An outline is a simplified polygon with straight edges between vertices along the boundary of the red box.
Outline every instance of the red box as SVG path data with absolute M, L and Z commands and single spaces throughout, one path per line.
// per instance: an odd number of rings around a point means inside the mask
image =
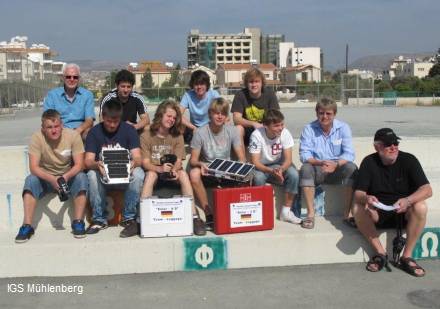
M 263 186 L 227 188 L 213 190 L 214 200 L 214 232 L 217 234 L 223 234 L 254 231 L 267 230 L 273 229 L 274 225 L 273 188 L 268 184 Z

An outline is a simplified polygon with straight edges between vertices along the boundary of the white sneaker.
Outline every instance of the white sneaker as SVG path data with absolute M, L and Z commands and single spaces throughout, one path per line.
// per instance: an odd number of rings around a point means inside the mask
M 300 218 L 296 217 L 294 213 L 291 211 L 290 211 L 286 214 L 283 212 L 281 212 L 280 219 L 281 221 L 288 222 L 295 224 L 301 224 L 302 220 Z

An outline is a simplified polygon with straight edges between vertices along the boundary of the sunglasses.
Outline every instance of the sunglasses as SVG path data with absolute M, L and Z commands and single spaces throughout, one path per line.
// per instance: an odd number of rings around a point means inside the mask
M 398 146 L 399 144 L 399 142 L 397 141 L 395 142 L 391 142 L 383 143 L 384 147 L 389 147 L 393 145 L 394 146 Z
M 66 79 L 71 79 L 78 80 L 79 78 L 79 76 L 75 75 L 67 75 L 63 77 Z

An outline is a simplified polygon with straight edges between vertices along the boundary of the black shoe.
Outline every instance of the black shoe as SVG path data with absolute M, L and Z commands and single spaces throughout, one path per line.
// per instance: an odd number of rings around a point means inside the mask
M 28 224 L 23 224 L 20 228 L 15 240 L 16 243 L 23 243 L 27 241 L 31 238 L 34 233 L 34 230 L 32 226 Z
M 213 231 L 214 229 L 214 221 L 213 216 L 211 213 L 210 215 L 206 215 L 205 228 L 208 231 Z
M 204 222 L 199 218 L 194 218 L 193 221 L 193 228 L 194 234 L 198 236 L 202 236 L 206 235 L 206 230 Z
M 135 221 L 137 220 L 131 219 L 133 220 L 127 220 L 124 225 L 125 227 L 120 233 L 120 237 L 123 238 L 131 237 L 137 235 L 139 235 L 139 224 Z
M 95 221 L 87 228 L 86 233 L 87 234 L 95 234 L 99 232 L 99 231 L 107 228 L 108 226 L 107 224 L 99 221 Z

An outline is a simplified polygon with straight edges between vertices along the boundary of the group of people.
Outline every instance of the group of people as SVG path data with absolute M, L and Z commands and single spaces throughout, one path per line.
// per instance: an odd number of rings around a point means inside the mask
M 150 124 L 143 96 L 133 91 L 135 81 L 132 73 L 124 69 L 117 73 L 115 79 L 116 88 L 102 98 L 99 111 L 99 123 L 93 126 L 95 119 L 93 96 L 89 91 L 79 86 L 80 70 L 76 64 L 67 64 L 63 72 L 64 85 L 49 92 L 44 102 L 41 129 L 33 134 L 29 147 L 30 175 L 26 178 L 23 190 L 24 220 L 15 242 L 26 242 L 34 233 L 32 221 L 37 201 L 46 193 L 60 190 L 63 182 L 67 183 L 74 203 L 74 219 L 71 226 L 73 235 L 78 238 L 97 233 L 108 226 L 106 196 L 108 190 L 124 190 L 124 200 L 120 237 L 129 237 L 139 234 L 137 219 L 140 199 L 152 196 L 155 187 L 179 183 L 183 195 L 193 196 L 204 215 L 200 217 L 195 201 L 192 206 L 194 235 L 204 235 L 213 225 L 213 212 L 209 204 L 206 188 L 210 186 L 231 186 L 231 182 L 208 176 L 208 164 L 216 158 L 246 162 L 246 149 L 254 166 L 253 185 L 263 185 L 268 182 L 281 185 L 284 191 L 283 206 L 280 213 L 280 220 L 300 225 L 308 230 L 315 227 L 315 187 L 322 184 L 338 184 L 344 186 L 344 222 L 359 229 L 376 252 L 366 266 L 369 271 L 378 271 L 387 265 L 387 254 L 378 237 L 377 227 L 388 227 L 400 216 L 406 227 L 407 241 L 399 262 L 406 271 L 416 276 L 422 276 L 426 273 L 410 256 L 425 225 L 427 210 L 425 200 L 432 195 L 431 187 L 418 160 L 411 154 L 399 151 L 399 138 L 392 129 L 384 128 L 377 131 L 374 137 L 374 153 L 364 158 L 358 170 L 354 162 L 355 155 L 350 125 L 336 118 L 337 106 L 333 99 L 323 98 L 316 105 L 316 120 L 306 125 L 301 134 L 298 154 L 302 165 L 298 172 L 292 161 L 294 141 L 291 134 L 285 126 L 285 120 L 274 92 L 265 87 L 265 76 L 258 68 L 251 68 L 243 75 L 244 88 L 235 95 L 232 106 L 211 87 L 209 75 L 201 70 L 194 71 L 189 82 L 190 89 L 182 98 L 180 104 L 173 100 L 166 100 L 159 105 Z M 128 185 L 109 185 L 103 182 L 104 167 L 99 155 L 102 147 L 113 145 L 128 149 L 131 155 L 130 176 L 131 180 Z M 303 220 L 294 214 L 292 207 L 299 192 L 303 195 L 307 212 Z M 84 220 L 87 198 L 92 208 L 92 222 L 86 230 Z M 377 208 L 378 202 L 395 206 L 395 211 L 388 212 Z M 190 158 L 185 170 L 182 161 L 186 158 L 185 143 L 190 146 Z M 190 118 L 184 115 L 188 109 Z

